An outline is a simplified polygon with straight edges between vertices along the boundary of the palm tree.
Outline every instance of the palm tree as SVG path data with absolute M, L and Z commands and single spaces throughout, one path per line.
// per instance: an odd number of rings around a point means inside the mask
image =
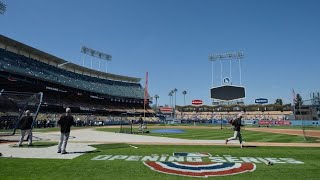
M 186 96 L 187 92 L 185 89 L 182 93 L 184 97 L 184 106 L 186 105 L 185 98 L 185 94 Z
M 170 99 L 169 107 L 170 105 L 172 108 L 172 100 L 173 92 L 171 90 L 168 95 Z
M 175 112 L 176 108 L 176 94 L 178 90 L 176 87 L 173 91 L 174 91 L 175 98 L 174 107 L 174 117 L 176 117 L 176 110 Z
M 159 97 L 159 95 L 157 93 L 154 97 L 156 100 L 156 107 L 158 107 L 157 104 L 157 100 Z
M 173 104 L 172 106 L 173 102 L 173 96 L 172 98 L 174 91 L 173 90 L 169 92 L 170 101 L 170 105 L 172 108 Z M 172 116 L 172 111 L 171 113 L 171 118 Z
M 175 97 L 175 102 L 174 106 L 176 106 L 176 94 L 178 90 L 176 87 L 173 91 L 174 91 Z

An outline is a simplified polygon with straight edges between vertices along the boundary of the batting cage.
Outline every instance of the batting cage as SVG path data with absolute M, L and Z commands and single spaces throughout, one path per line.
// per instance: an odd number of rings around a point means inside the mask
M 294 109 L 295 117 L 296 121 L 293 121 L 294 125 L 301 125 L 303 135 L 305 140 L 308 141 L 312 141 L 316 139 L 320 138 L 320 135 L 318 131 L 320 124 L 319 117 L 320 119 L 320 97 L 319 93 L 315 93 L 317 94 L 313 94 L 312 98 L 307 100 L 301 100 L 295 103 Z
M 127 113 L 123 113 L 121 114 L 120 125 L 120 133 L 127 133 L 132 134 L 132 121 L 128 119 L 128 115 Z
M 38 93 L 18 92 L 1 90 L 0 95 L 0 136 L 7 136 L 14 135 L 17 129 L 19 129 L 19 124 L 21 117 L 26 114 L 24 113 L 28 110 L 30 111 L 31 115 L 33 118 L 33 123 L 35 122 L 41 105 L 43 94 L 42 92 Z
M 147 133 L 147 122 L 143 120 L 144 118 L 138 113 L 123 113 L 122 115 L 121 113 L 120 133 L 127 133 L 132 134 L 143 133 Z

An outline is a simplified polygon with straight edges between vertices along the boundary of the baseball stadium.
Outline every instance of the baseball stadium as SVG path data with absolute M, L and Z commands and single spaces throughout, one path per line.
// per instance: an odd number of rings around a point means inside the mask
M 242 80 L 242 71 L 251 71 L 240 67 L 245 53 L 235 52 L 209 55 L 209 60 L 212 64 L 212 86 L 208 88 L 210 104 L 200 98 L 186 101 L 189 91 L 181 91 L 176 88 L 169 91 L 169 104 L 161 102 L 158 92 L 153 92 L 148 81 L 152 71 L 144 72 L 146 77 L 135 77 L 126 75 L 122 72 L 115 73 L 101 70 L 100 61 L 111 61 L 112 56 L 85 46 L 81 46 L 81 54 L 91 57 L 91 66 L 76 63 L 60 57 L 51 50 L 42 50 L 41 44 L 36 46 L 26 43 L 18 38 L 0 33 L 0 179 L 193 179 L 197 178 L 220 179 L 319 179 L 320 170 L 320 97 L 319 92 L 310 92 L 310 98 L 306 100 L 292 90 L 290 103 L 284 103 L 280 97 L 273 102 L 266 98 L 256 98 L 254 104 L 245 100 L 250 94 Z M 10 7 L 0 0 L 0 17 L 5 18 L 9 15 Z M 220 73 L 218 78 L 222 85 L 214 85 L 214 63 L 219 63 Z M 221 61 L 227 61 L 230 74 L 224 77 Z M 240 68 L 232 77 L 240 77 L 240 81 L 232 83 L 231 68 Z M 99 59 L 99 69 L 92 68 L 92 58 Z M 177 94 L 183 95 L 183 100 L 176 102 Z M 231 61 L 236 61 L 237 66 L 231 65 Z

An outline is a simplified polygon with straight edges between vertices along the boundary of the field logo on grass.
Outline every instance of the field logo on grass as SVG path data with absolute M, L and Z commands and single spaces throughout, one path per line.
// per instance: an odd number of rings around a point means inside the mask
M 281 158 L 259 157 L 234 157 L 230 155 L 216 155 L 212 156 L 211 154 L 207 153 L 191 152 L 193 153 L 183 152 L 177 152 L 172 155 L 166 154 L 154 154 L 145 156 L 139 155 L 98 155 L 90 160 L 125 161 L 129 162 L 136 161 L 134 162 L 142 161 L 144 165 L 150 168 L 151 170 L 167 174 L 177 175 L 181 176 L 198 177 L 202 177 L 204 178 L 212 176 L 222 176 L 233 175 L 248 172 L 253 172 L 256 168 L 256 164 L 264 164 L 268 165 L 273 164 L 304 164 L 304 162 L 296 160 L 292 158 Z
M 254 163 L 223 163 L 201 162 L 152 162 L 148 161 L 150 162 L 145 162 L 143 163 L 151 169 L 162 173 L 184 176 L 197 177 L 222 176 L 231 175 L 242 173 L 254 171 L 256 167 Z
M 255 171 L 256 167 L 254 163 L 227 163 L 205 162 L 153 162 L 149 161 L 144 163 L 146 166 L 155 171 L 163 173 L 183 176 L 198 177 L 221 176 L 232 175 L 242 173 Z M 174 156 L 195 157 L 211 157 L 211 154 L 207 153 L 192 153 L 181 152 L 177 153 L 173 153 Z

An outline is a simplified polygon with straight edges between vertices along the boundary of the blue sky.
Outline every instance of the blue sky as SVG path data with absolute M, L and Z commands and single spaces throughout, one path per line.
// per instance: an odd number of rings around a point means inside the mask
M 25 1 L 11 0 L 0 0 L 7 4 L 7 12 L 0 16 L 0 33 L 4 35 L 44 51 L 78 64 L 82 65 L 80 47 L 84 45 L 112 55 L 113 59 L 108 65 L 108 72 L 116 74 L 143 78 L 140 84 L 144 85 L 145 72 L 149 71 L 149 93 L 153 95 L 157 94 L 161 97 L 157 100 L 160 105 L 169 104 L 169 91 L 177 87 L 177 104 L 183 104 L 182 89 L 187 91 L 186 101 L 189 105 L 192 99 L 201 99 L 207 104 L 211 104 L 209 90 L 211 86 L 211 64 L 208 60 L 208 55 L 214 53 L 221 53 L 231 51 L 242 51 L 246 54 L 242 62 L 242 85 L 246 87 L 246 103 L 254 103 L 255 98 L 268 98 L 272 103 L 278 98 L 282 98 L 286 104 L 292 102 L 292 88 L 305 99 L 309 98 L 310 92 L 320 92 L 319 74 L 320 30 L 320 1 L 316 0 L 216 0 L 93 0 L 89 1 L 67 0 L 46 1 L 32 0 Z M 214 63 L 214 86 L 220 85 L 220 64 Z M 232 70 L 233 84 L 239 84 L 238 70 L 236 64 L 232 64 Z M 229 64 L 225 61 L 223 78 L 229 75 Z M 87 56 L 85 66 L 90 67 L 90 57 Z M 94 68 L 98 69 L 98 61 L 94 61 Z

